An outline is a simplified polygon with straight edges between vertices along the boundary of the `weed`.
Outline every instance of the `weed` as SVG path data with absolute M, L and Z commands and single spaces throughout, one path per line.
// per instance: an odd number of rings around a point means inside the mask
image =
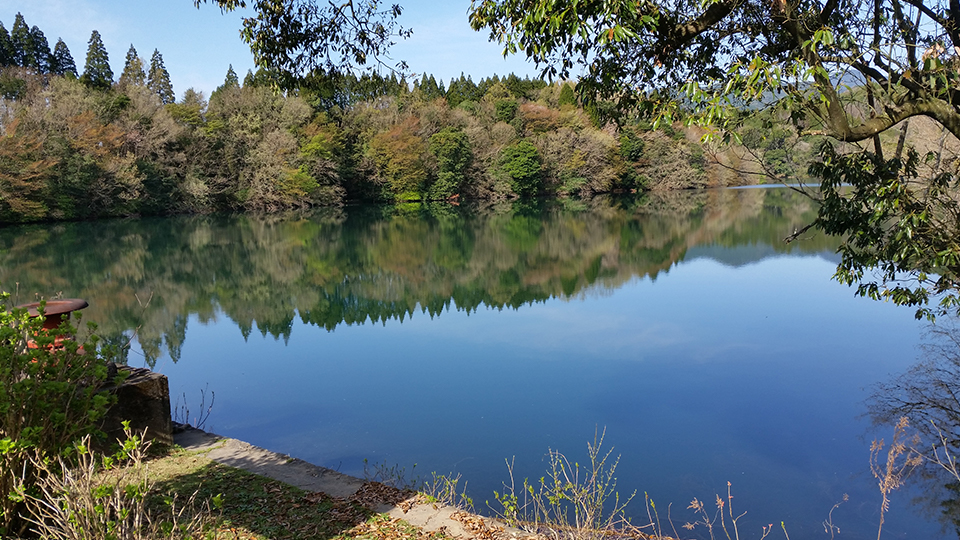
M 625 516 L 624 509 L 636 493 L 622 501 L 616 489 L 615 471 L 620 457 L 612 458 L 612 451 L 602 451 L 604 432 L 595 436 L 593 443 L 587 443 L 589 463 L 582 467 L 576 462 L 572 462 L 562 453 L 551 450 L 547 453 L 548 468 L 547 475 L 534 484 L 525 479 L 519 494 L 515 486 L 512 461 L 507 463 L 510 480 L 503 494 L 495 492 L 495 498 L 502 508 L 494 511 L 507 523 L 556 540 L 576 539 L 581 540 L 592 540 L 607 536 L 612 531 L 637 530 Z
M 215 399 L 215 392 L 211 391 L 209 392 L 211 399 L 209 406 L 205 404 L 206 392 L 209 388 L 200 389 L 200 402 L 199 407 L 200 411 L 199 416 L 194 417 L 192 425 L 190 422 L 190 410 L 187 403 L 186 393 L 182 394 L 182 403 L 179 397 L 173 407 L 172 416 L 173 422 L 193 427 L 201 430 L 205 429 L 214 405 Z
M 214 529 L 215 515 L 208 504 L 197 505 L 197 491 L 181 503 L 176 494 L 164 498 L 160 510 L 151 507 L 150 500 L 156 496 L 144 462 L 151 443 L 132 433 L 125 423 L 126 442 L 114 456 L 97 456 L 90 449 L 90 436 L 86 437 L 74 447 L 76 458 L 72 466 L 61 457 L 54 464 L 38 455 L 33 458 L 33 466 L 42 472 L 35 492 L 19 491 L 31 515 L 27 520 L 34 525 L 33 531 L 43 538 L 78 540 L 90 538 L 114 538 L 120 540 L 133 540 L 163 538 L 174 540 L 206 537 Z M 220 496 L 212 498 L 213 506 L 220 507 Z
M 688 530 L 693 530 L 699 525 L 704 526 L 707 530 L 710 539 L 714 540 L 718 522 L 721 529 L 728 540 L 740 540 L 738 521 L 748 512 L 744 511 L 736 515 L 733 509 L 732 483 L 728 481 L 726 498 L 716 495 L 715 504 L 716 510 L 711 518 L 704 503 L 695 498 L 687 508 L 693 510 L 699 517 L 696 521 L 684 523 L 683 527 Z M 774 524 L 762 526 L 760 539 L 766 538 L 773 532 Z M 789 540 L 789 536 L 783 521 L 780 524 L 785 536 Z
M 379 482 L 385 485 L 399 489 L 406 489 L 417 490 L 420 483 L 419 477 L 408 478 L 405 467 L 402 467 L 397 464 L 392 465 L 388 465 L 386 461 L 372 464 L 366 459 L 364 459 L 364 479 L 369 482 Z M 417 465 L 415 463 L 411 469 L 411 475 L 415 469 Z
M 423 482 L 420 487 L 419 491 L 427 496 L 428 502 L 442 504 L 454 507 L 471 513 L 475 512 L 473 500 L 466 494 L 467 482 L 464 480 L 462 489 L 458 490 L 459 484 L 462 478 L 461 474 L 451 475 L 440 475 L 433 471 L 430 480 Z
M 905 415 L 899 419 L 895 427 L 893 440 L 887 451 L 885 463 L 880 464 L 880 457 L 884 447 L 884 439 L 874 440 L 871 445 L 870 467 L 872 473 L 877 480 L 882 498 L 877 538 L 879 539 L 882 532 L 885 514 L 889 510 L 891 493 L 903 485 L 912 470 L 923 463 L 923 456 L 914 449 L 920 440 L 919 435 L 908 436 L 909 419 Z
M 832 540 L 835 536 L 835 534 L 839 534 L 840 530 L 839 526 L 835 525 L 833 522 L 833 512 L 842 504 L 849 500 L 849 494 L 844 494 L 841 501 L 838 502 L 833 505 L 828 514 L 828 518 L 822 523 L 826 532 L 830 535 Z

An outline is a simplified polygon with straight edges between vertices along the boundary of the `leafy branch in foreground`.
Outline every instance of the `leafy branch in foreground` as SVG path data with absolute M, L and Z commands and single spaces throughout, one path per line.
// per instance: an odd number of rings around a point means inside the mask
M 835 276 L 842 284 L 857 285 L 857 294 L 871 298 L 890 300 L 897 304 L 917 307 L 916 318 L 929 317 L 960 308 L 960 242 L 960 207 L 956 198 L 959 179 L 945 171 L 922 180 L 919 172 L 920 158 L 916 151 L 908 150 L 904 159 L 896 158 L 885 160 L 877 153 L 867 152 L 842 155 L 828 142 L 820 147 L 820 160 L 810 166 L 811 175 L 821 178 L 820 207 L 815 224 L 827 234 L 848 235 L 838 250 L 842 257 Z M 931 296 L 939 296 L 939 308 L 933 309 L 926 306 Z
M 397 39 L 406 39 L 412 35 L 412 30 L 399 26 L 398 19 L 403 9 L 399 4 L 385 5 L 379 0 L 332 2 L 312 0 L 251 0 L 250 5 L 257 15 L 245 18 L 241 36 L 250 47 L 257 65 L 276 73 L 281 84 L 286 88 L 295 88 L 302 77 L 311 73 L 344 74 L 372 63 L 390 69 L 406 70 L 406 63 L 400 62 L 393 66 L 388 65 L 390 48 Z M 247 7 L 246 0 L 211 0 L 226 11 Z M 208 0 L 195 0 L 196 7 Z

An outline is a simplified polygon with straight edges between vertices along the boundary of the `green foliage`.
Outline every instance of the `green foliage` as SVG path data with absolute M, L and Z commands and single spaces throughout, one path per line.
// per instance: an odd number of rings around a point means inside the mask
M 11 70 L 3 70 L 0 74 L 0 96 L 9 100 L 19 100 L 26 94 L 27 86 L 27 81 L 19 77 Z
M 513 462 L 507 462 L 510 481 L 505 487 L 504 493 L 494 492 L 495 499 L 502 506 L 498 513 L 509 525 L 552 537 L 597 540 L 609 536 L 625 535 L 632 527 L 625 514 L 625 509 L 636 493 L 622 499 L 617 491 L 616 470 L 620 458 L 612 456 L 612 451 L 602 451 L 603 435 L 598 434 L 594 441 L 588 444 L 588 459 L 582 466 L 576 461 L 571 462 L 564 454 L 554 450 L 548 452 L 546 474 L 537 481 L 524 480 L 522 488 L 517 486 L 513 474 Z M 651 515 L 650 529 L 657 533 L 652 537 L 663 538 Z
M 172 103 L 166 106 L 172 117 L 177 121 L 195 128 L 200 127 L 204 124 L 204 118 L 203 116 L 206 111 L 207 103 L 202 93 L 190 88 L 184 94 L 184 96 L 180 103 Z
M 499 163 L 499 172 L 507 177 L 514 193 L 522 197 L 532 196 L 538 194 L 542 187 L 542 165 L 539 152 L 535 146 L 524 138 L 513 145 L 507 147 L 502 151 Z
M 619 141 L 620 145 L 619 152 L 623 159 L 630 162 L 636 162 L 642 159 L 645 145 L 644 141 L 639 137 L 636 130 L 631 128 L 622 130 Z
M 52 333 L 42 329 L 43 319 L 29 317 L 26 310 L 8 308 L 9 294 L 3 292 L 0 296 L 0 494 L 0 534 L 21 534 L 26 526 L 21 513 L 23 497 L 15 494 L 30 493 L 35 489 L 39 471 L 29 456 L 38 455 L 42 458 L 56 458 L 69 450 L 75 441 L 97 431 L 97 427 L 111 401 L 110 394 L 99 391 L 107 376 L 106 360 L 97 350 L 97 341 L 95 337 L 83 343 L 75 340 L 76 330 L 67 321 Z
M 231 64 L 230 64 L 228 68 L 223 86 L 228 87 L 234 88 L 239 87 L 239 81 L 238 77 Z
M 0 22 L 0 67 L 5 67 L 14 65 L 14 53 L 13 44 L 9 33 L 3 24 Z
M 91 35 L 89 42 L 84 71 L 80 78 L 81 82 L 92 89 L 101 90 L 109 90 L 113 83 L 113 73 L 110 67 L 108 54 L 102 42 L 101 37 L 98 31 L 94 30 Z
M 858 295 L 888 300 L 900 305 L 917 306 L 917 318 L 958 310 L 960 303 L 957 290 L 960 285 L 960 247 L 955 243 L 960 234 L 960 208 L 953 194 L 957 186 L 955 177 L 946 173 L 924 180 L 922 189 L 917 188 L 919 157 L 915 151 L 909 150 L 905 160 L 884 160 L 872 152 L 861 152 L 845 155 L 838 154 L 832 144 L 824 143 L 820 149 L 820 161 L 810 166 L 810 173 L 821 179 L 821 206 L 816 224 L 829 234 L 850 234 L 839 250 L 842 258 L 835 275 L 840 282 L 857 286 Z M 927 307 L 932 295 L 939 302 L 936 308 Z
M 447 127 L 431 136 L 429 148 L 436 159 L 438 168 L 437 177 L 429 189 L 428 198 L 433 200 L 446 199 L 460 192 L 461 185 L 466 181 L 466 170 L 472 159 L 469 137 L 462 131 Z
M 274 72 L 259 69 L 240 86 L 231 70 L 207 103 L 201 93 L 188 89 L 180 101 L 162 105 L 158 90 L 141 84 L 140 58 L 131 47 L 120 83 L 110 90 L 96 89 L 67 77 L 41 76 L 17 67 L 0 70 L 0 92 L 19 103 L 10 110 L 17 124 L 8 123 L 6 137 L 0 137 L 0 222 L 10 222 L 217 211 L 273 211 L 341 203 L 345 198 L 402 200 L 445 199 L 458 194 L 464 198 L 497 198 L 516 193 L 569 193 L 583 196 L 641 185 L 639 181 L 616 181 L 640 170 L 641 162 L 624 159 L 612 127 L 602 131 L 592 127 L 581 109 L 550 106 L 560 88 L 550 88 L 537 103 L 514 96 L 503 81 L 534 95 L 539 84 L 516 77 L 488 77 L 475 86 L 465 75 L 451 85 L 458 96 L 474 96 L 452 108 L 433 77 L 425 74 L 410 93 L 396 76 L 311 74 L 309 85 L 295 92 L 276 93 Z M 519 169 L 507 174 L 501 168 L 502 150 L 516 143 L 518 134 L 529 136 L 539 154 L 540 173 L 528 177 Z M 661 152 L 662 161 L 689 164 L 689 154 Z M 621 139 L 631 144 L 638 136 Z
M 520 104 L 515 100 L 511 99 L 502 99 L 495 102 L 496 119 L 509 124 L 516 116 Z

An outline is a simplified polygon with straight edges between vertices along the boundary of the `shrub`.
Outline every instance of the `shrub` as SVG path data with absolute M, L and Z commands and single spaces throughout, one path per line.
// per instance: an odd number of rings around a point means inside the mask
M 22 534 L 28 524 L 22 519 L 23 493 L 33 493 L 40 472 L 28 457 L 38 455 L 43 459 L 63 456 L 79 438 L 98 432 L 97 426 L 110 404 L 111 395 L 98 392 L 107 376 L 107 363 L 96 351 L 96 338 L 90 338 L 85 344 L 72 339 L 63 339 L 56 348 L 53 343 L 63 337 L 75 338 L 76 330 L 66 322 L 50 334 L 42 329 L 43 319 L 30 317 L 24 309 L 7 309 L 9 293 L 0 293 L 0 536 Z M 36 344 L 27 344 L 31 336 Z
M 199 504 L 196 491 L 184 500 L 161 492 L 149 477 L 145 461 L 151 444 L 125 426 L 125 440 L 120 450 L 112 456 L 98 456 L 89 449 L 90 438 L 86 437 L 74 447 L 76 455 L 75 463 L 69 463 L 60 458 L 54 461 L 33 458 L 30 463 L 43 472 L 38 484 L 39 496 L 25 495 L 35 530 L 42 538 L 62 540 L 84 540 L 96 538 L 124 540 L 150 540 L 154 539 L 181 540 L 218 537 L 214 529 L 219 516 L 209 503 Z M 218 494 L 211 502 L 219 511 L 222 500 Z M 160 498 L 164 504 L 156 504 Z

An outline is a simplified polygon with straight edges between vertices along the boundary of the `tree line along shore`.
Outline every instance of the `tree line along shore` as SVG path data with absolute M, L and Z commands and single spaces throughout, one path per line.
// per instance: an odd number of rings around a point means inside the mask
M 242 81 L 230 66 L 223 84 L 208 96 L 189 88 L 177 100 L 159 50 L 146 63 L 131 44 L 122 72 L 116 81 L 98 32 L 92 32 L 82 72 L 61 39 L 51 52 L 43 33 L 35 25 L 30 31 L 19 13 L 9 35 L 0 23 L 0 124 L 0 222 L 9 223 L 125 216 L 237 211 L 271 212 L 341 204 L 347 201 L 410 202 L 431 200 L 498 199 L 543 195 L 572 196 L 663 188 L 688 188 L 759 183 L 773 175 L 798 172 L 809 155 L 813 144 L 791 139 L 787 131 L 762 125 L 745 131 L 743 144 L 716 150 L 700 142 L 704 131 L 675 124 L 655 130 L 638 114 L 613 115 L 608 103 L 581 104 L 571 83 L 495 75 L 476 82 L 462 75 L 446 84 L 425 73 L 410 80 L 391 74 L 305 76 L 298 88 L 280 92 L 270 71 L 248 72 Z M 619 115 L 620 123 L 605 120 Z

